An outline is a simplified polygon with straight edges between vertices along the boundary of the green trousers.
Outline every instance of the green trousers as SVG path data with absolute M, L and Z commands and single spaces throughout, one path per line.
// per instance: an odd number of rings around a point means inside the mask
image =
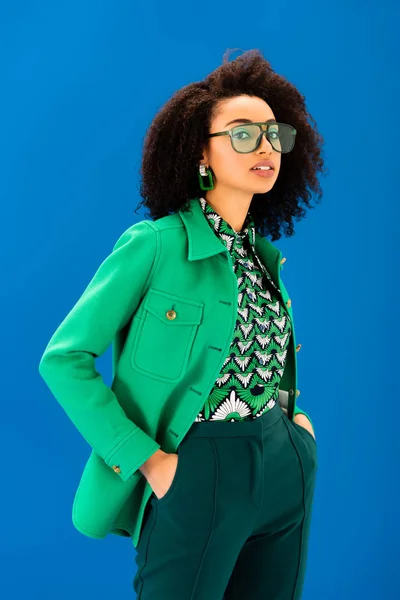
M 178 448 L 178 461 L 175 476 L 166 494 L 159 500 L 154 493 L 147 504 L 135 557 L 137 568 L 132 584 L 138 600 L 297 600 L 301 598 L 305 575 L 311 516 L 317 469 L 317 445 L 313 435 L 300 425 L 290 420 L 277 402 L 273 408 L 257 419 L 246 421 L 194 422 Z

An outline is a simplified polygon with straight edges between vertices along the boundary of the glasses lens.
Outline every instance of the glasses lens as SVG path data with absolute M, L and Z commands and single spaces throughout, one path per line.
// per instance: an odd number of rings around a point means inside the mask
M 294 146 L 295 136 L 295 132 L 290 125 L 278 123 L 268 124 L 268 132 L 267 136 L 274 150 L 283 153 L 290 152 Z M 235 150 L 242 153 L 247 153 L 256 149 L 257 144 L 261 131 L 259 126 L 251 124 L 247 125 L 241 125 L 232 129 L 232 140 Z

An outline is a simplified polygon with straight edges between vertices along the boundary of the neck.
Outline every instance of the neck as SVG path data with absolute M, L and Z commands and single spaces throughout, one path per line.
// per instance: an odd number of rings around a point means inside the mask
M 241 232 L 247 216 L 253 196 L 253 194 L 246 193 L 242 191 L 237 190 L 226 192 L 214 189 L 215 190 L 208 190 L 204 196 L 208 203 L 213 209 L 217 213 L 233 228 L 236 233 Z M 225 199 L 229 197 L 229 202 Z

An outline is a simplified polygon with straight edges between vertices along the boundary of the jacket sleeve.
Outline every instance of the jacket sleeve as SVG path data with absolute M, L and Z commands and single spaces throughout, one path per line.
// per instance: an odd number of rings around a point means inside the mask
M 95 367 L 95 359 L 104 353 L 111 343 L 117 331 L 126 325 L 139 304 L 146 281 L 152 267 L 156 251 L 156 233 L 146 221 L 141 221 L 128 228 L 115 243 L 113 250 L 101 264 L 78 301 L 53 334 L 39 363 L 39 372 L 54 396 L 83 437 L 109 467 L 120 467 L 119 475 L 123 481 L 128 480 L 146 460 L 160 448 L 159 444 L 128 418 L 114 393 L 105 383 Z

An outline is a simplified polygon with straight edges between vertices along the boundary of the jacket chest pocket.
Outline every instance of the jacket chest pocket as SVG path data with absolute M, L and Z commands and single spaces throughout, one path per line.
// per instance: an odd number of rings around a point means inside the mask
M 131 355 L 131 363 L 133 368 L 147 375 L 167 381 L 176 381 L 181 377 L 186 368 L 197 331 L 202 319 L 204 304 L 150 288 L 144 302 L 143 311 L 132 348 Z

